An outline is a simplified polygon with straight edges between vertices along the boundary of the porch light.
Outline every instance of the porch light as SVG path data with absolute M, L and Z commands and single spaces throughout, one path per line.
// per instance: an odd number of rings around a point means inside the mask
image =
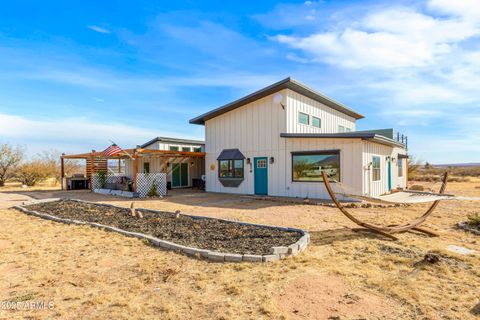
M 271 158 L 270 156 L 269 163 L 272 164 L 273 164 L 275 160 L 273 156 Z
M 246 161 L 247 164 L 251 164 L 251 159 L 249 158 L 247 158 Z
M 195 165 L 195 163 L 193 161 L 190 163 L 191 167 L 194 167 Z

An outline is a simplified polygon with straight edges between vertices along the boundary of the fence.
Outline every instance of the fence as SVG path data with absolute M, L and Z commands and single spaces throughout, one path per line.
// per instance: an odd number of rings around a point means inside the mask
M 163 196 L 167 196 L 167 181 L 165 173 L 137 173 L 137 192 L 140 198 L 146 197 L 153 185 L 156 189 L 158 195 Z

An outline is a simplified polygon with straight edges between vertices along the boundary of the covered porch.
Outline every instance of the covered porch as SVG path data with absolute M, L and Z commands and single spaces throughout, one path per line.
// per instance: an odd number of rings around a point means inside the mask
M 204 182 L 202 178 L 205 172 L 205 152 L 194 152 L 146 149 L 140 148 L 126 149 L 120 153 L 106 157 L 104 153 L 93 150 L 89 153 L 70 155 L 61 154 L 61 163 L 62 190 L 70 190 L 78 187 L 88 189 L 93 192 L 128 197 L 145 197 L 152 194 L 162 196 L 167 195 L 169 189 L 176 188 L 196 187 L 200 189 L 204 188 Z M 65 162 L 69 159 L 85 160 L 85 174 L 68 176 L 65 173 Z

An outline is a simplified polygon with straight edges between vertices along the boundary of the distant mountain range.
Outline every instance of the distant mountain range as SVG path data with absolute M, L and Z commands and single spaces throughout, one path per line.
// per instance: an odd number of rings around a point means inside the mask
M 480 167 L 480 163 L 476 162 L 478 163 L 462 163 L 444 164 L 432 164 L 433 167 L 469 167 Z

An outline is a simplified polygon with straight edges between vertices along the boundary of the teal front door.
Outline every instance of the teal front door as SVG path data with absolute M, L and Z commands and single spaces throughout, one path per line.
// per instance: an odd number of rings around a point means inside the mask
M 254 193 L 257 195 L 268 195 L 268 161 L 267 157 L 259 157 L 254 159 Z
M 390 193 L 391 189 L 391 161 L 389 158 L 388 163 L 388 167 L 387 171 L 388 175 L 388 190 Z

